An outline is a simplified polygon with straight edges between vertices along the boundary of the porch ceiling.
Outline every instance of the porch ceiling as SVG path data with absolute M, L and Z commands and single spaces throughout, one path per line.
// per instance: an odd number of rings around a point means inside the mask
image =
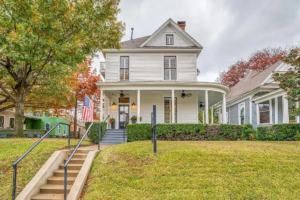
M 209 107 L 213 105 L 222 100 L 222 93 L 214 91 L 208 91 L 208 105 Z M 141 90 L 140 92 L 141 96 L 144 95 L 162 95 L 166 96 L 167 95 L 171 96 L 172 95 L 171 90 Z M 191 96 L 197 96 L 198 98 L 198 105 L 199 105 L 201 101 L 204 106 L 205 104 L 205 91 L 203 90 L 184 90 L 186 94 L 191 92 Z M 120 95 L 120 90 L 105 90 L 104 92 L 105 96 L 110 98 L 115 97 L 119 97 Z M 125 97 L 136 97 L 138 91 L 134 90 L 124 90 L 123 92 L 125 95 Z M 174 90 L 175 96 L 182 98 L 181 96 L 182 90 Z M 191 98 L 189 97 L 184 97 L 187 98 Z

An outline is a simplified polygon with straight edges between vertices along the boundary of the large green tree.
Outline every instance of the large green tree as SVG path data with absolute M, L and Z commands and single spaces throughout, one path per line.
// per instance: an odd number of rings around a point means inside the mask
M 284 62 L 291 65 L 292 66 L 287 72 L 283 73 L 278 73 L 274 74 L 273 79 L 276 81 L 280 82 L 279 86 L 287 93 L 287 99 L 294 103 L 289 106 L 290 110 L 290 116 L 296 116 L 300 115 L 300 108 L 296 108 L 296 102 L 300 102 L 300 47 L 299 47 L 292 49 L 290 53 L 286 56 L 283 59 Z
M 71 71 L 77 71 L 77 65 L 81 63 L 89 56 L 94 56 L 97 51 L 106 48 L 120 48 L 119 42 L 124 33 L 124 24 L 117 19 L 119 0 L 0 0 L 0 103 L 9 104 L 15 108 L 15 123 L 14 136 L 23 136 L 23 120 L 25 103 L 29 94 L 34 90 L 38 90 L 43 91 L 43 87 L 53 87 L 64 88 L 64 85 L 59 85 L 58 80 L 63 80 L 64 75 Z

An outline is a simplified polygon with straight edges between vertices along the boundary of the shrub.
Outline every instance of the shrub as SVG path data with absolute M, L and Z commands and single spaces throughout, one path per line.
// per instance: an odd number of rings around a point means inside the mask
M 222 135 L 228 139 L 226 140 L 238 140 L 243 139 L 248 140 L 250 135 L 253 131 L 253 128 L 251 124 L 241 125 L 224 124 L 220 124 L 220 130 Z
M 276 125 L 272 125 L 272 130 L 273 128 L 274 133 L 276 136 L 276 140 L 287 141 L 291 141 L 295 140 L 295 136 L 300 130 L 300 124 L 274 124 Z
M 152 128 L 151 124 L 145 123 L 143 124 L 128 124 L 126 127 L 128 142 L 130 142 L 142 140 L 147 140 L 151 139 L 152 135 Z
M 300 124 L 276 124 L 269 127 L 258 127 L 257 130 L 256 138 L 259 140 L 267 140 L 272 141 L 276 140 L 283 141 L 290 141 L 297 140 L 295 136 L 299 133 L 300 129 Z
M 98 143 L 99 139 L 98 136 L 99 126 L 102 125 L 102 131 L 100 133 L 100 137 L 101 139 L 104 134 L 105 134 L 107 126 L 107 122 L 104 122 L 103 126 L 102 124 L 103 122 L 98 121 L 94 121 L 94 123 L 91 128 L 88 134 L 88 136 L 94 143 Z M 86 122 L 85 125 L 86 130 L 87 130 L 91 123 L 92 122 Z
M 157 124 L 157 129 L 156 127 L 157 133 L 157 138 L 161 139 L 174 140 L 199 140 L 199 136 L 204 135 L 206 131 L 206 124 L 182 124 L 179 123 L 175 124 Z

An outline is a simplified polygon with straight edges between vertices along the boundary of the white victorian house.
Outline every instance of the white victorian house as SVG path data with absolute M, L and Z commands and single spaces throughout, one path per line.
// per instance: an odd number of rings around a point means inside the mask
M 109 114 L 111 118 L 115 118 L 115 125 L 116 129 L 123 129 L 125 123 L 132 123 L 129 119 L 133 116 L 137 116 L 137 123 L 151 123 L 151 114 L 153 105 L 157 106 L 157 123 L 209 123 L 209 116 L 206 114 L 204 122 L 198 122 L 198 111 L 201 109 L 208 113 L 208 110 L 219 101 L 223 102 L 222 106 L 225 111 L 226 105 L 226 96 L 229 92 L 229 88 L 221 84 L 210 82 L 202 82 L 198 81 L 197 77 L 200 72 L 197 65 L 197 59 L 201 52 L 203 47 L 185 31 L 185 21 L 180 21 L 177 23 L 170 18 L 151 35 L 122 42 L 122 49 L 106 49 L 102 52 L 105 58 L 106 62 L 100 63 L 100 69 L 105 82 L 96 83 L 101 91 L 101 97 L 100 116 L 103 121 Z M 226 119 L 226 113 L 224 112 L 223 119 Z

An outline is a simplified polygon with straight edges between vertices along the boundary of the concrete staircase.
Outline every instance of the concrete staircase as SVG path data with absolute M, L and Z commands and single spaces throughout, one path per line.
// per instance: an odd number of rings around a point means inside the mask
M 124 138 L 124 130 L 122 129 L 107 129 L 105 135 L 103 136 L 100 144 L 104 144 L 109 145 L 116 144 L 127 143 L 127 133 L 125 129 L 125 141 Z
M 63 200 L 64 198 L 64 167 L 63 169 L 64 163 L 62 163 L 59 165 L 59 169 L 53 171 L 53 176 L 47 179 L 47 184 L 40 187 L 40 193 L 31 198 L 33 200 L 59 200 L 57 199 Z M 77 150 L 67 167 L 67 194 L 69 193 L 81 168 L 88 154 L 89 150 Z M 71 153 L 71 150 L 68 154 L 68 157 Z M 64 162 L 67 160 L 65 158 Z

